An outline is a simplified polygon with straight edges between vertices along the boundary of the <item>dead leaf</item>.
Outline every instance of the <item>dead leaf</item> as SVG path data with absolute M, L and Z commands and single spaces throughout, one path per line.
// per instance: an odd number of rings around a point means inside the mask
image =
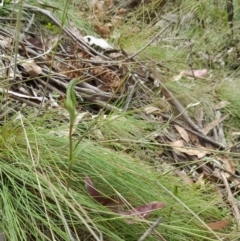
M 186 71 L 181 71 L 179 75 L 173 77 L 174 82 L 175 81 L 178 81 L 184 76 L 185 72 Z
M 93 134 L 94 138 L 98 140 L 102 140 L 101 141 L 105 140 L 105 138 L 101 130 L 96 128 L 93 128 L 92 132 L 91 130 L 91 134 Z
M 222 122 L 230 116 L 228 114 L 226 115 L 221 118 L 217 119 L 210 123 L 206 125 L 203 129 L 203 134 L 206 135 L 208 134 L 210 130 L 211 130 Z
M 101 23 L 98 21 L 97 20 L 94 24 L 94 28 L 96 32 L 97 33 L 102 37 L 106 38 L 109 37 L 111 32 L 113 28 L 113 25 L 110 23 Z
M 190 76 L 195 77 L 200 79 L 204 79 L 206 76 L 208 72 L 208 71 L 207 69 L 204 69 L 200 70 L 189 70 L 184 72 L 185 76 Z
M 124 79 L 121 79 L 118 74 L 114 71 L 104 67 L 105 66 L 99 66 L 92 68 L 92 67 L 89 63 L 89 73 L 94 76 L 97 76 L 100 81 L 98 88 L 105 91 L 110 91 L 114 92 L 116 91 L 120 93 L 123 93 L 125 88 Z M 87 67 L 87 64 L 86 65 Z
M 108 9 L 110 9 L 114 7 L 114 0 L 104 0 L 104 3 Z
M 119 8 L 116 13 L 117 15 L 121 15 L 122 16 L 126 14 L 127 12 L 128 11 L 124 8 Z
M 230 104 L 230 102 L 226 101 L 221 101 L 215 106 L 215 110 L 218 110 L 223 108 Z
M 233 162 L 234 161 L 230 160 L 230 158 L 226 156 L 227 157 L 225 157 L 222 159 L 225 169 L 231 173 L 234 174 L 236 170 L 235 169 L 234 164 L 233 166 Z
M 205 186 L 204 173 L 201 173 L 198 177 L 196 183 L 197 184 L 201 186 L 202 187 L 204 187 Z
M 43 49 L 43 45 L 41 40 L 39 38 L 31 37 L 26 40 L 34 46 L 38 48 Z
M 145 107 L 144 110 L 146 114 L 157 114 L 161 113 L 161 110 L 159 108 L 152 106 L 147 106 L 149 107 Z
M 49 50 L 47 51 L 54 49 L 59 43 L 63 36 L 55 35 L 57 36 L 54 36 L 48 37 L 45 44 L 46 50 Z
M 183 153 L 187 154 L 191 156 L 195 156 L 194 155 L 198 157 L 199 159 L 203 158 L 207 154 L 209 154 L 209 150 L 205 149 L 207 148 L 201 147 L 198 149 L 188 148 L 184 147 L 184 144 L 182 140 L 178 140 L 178 141 L 171 142 L 170 144 L 174 150 L 174 151 Z
M 94 186 L 91 180 L 87 175 L 85 178 L 85 186 L 88 193 L 88 194 L 98 202 L 104 206 L 106 206 L 112 210 L 120 214 L 121 215 L 128 217 L 127 218 L 126 222 L 131 223 L 135 223 L 140 220 L 136 220 L 136 218 L 139 219 L 147 219 L 152 211 L 163 208 L 166 204 L 162 202 L 153 201 L 149 203 L 142 205 L 143 206 L 134 207 L 131 209 L 126 211 L 122 208 L 124 204 L 122 200 L 115 196 L 110 197 L 106 197 L 97 190 Z M 128 219 L 131 218 L 130 220 Z
M 176 173 L 184 182 L 184 183 L 192 185 L 193 183 L 192 177 L 191 179 L 189 176 L 184 172 L 186 171 L 175 170 L 174 173 Z
M 34 61 L 35 60 L 25 60 L 20 63 L 20 64 L 24 69 L 27 74 L 32 77 L 38 76 L 38 75 L 42 73 L 42 71 L 41 67 L 38 66 Z
M 104 1 L 92 0 L 93 14 L 94 17 L 96 21 L 102 22 L 105 19 L 106 15 L 105 6 Z
M 91 180 L 87 175 L 85 178 L 85 186 L 88 193 L 88 194 L 98 202 L 104 206 L 111 207 L 119 205 L 122 205 L 122 203 L 119 203 L 119 200 L 116 200 L 115 196 L 110 197 L 106 197 L 101 194 L 94 186 Z
M 215 168 L 214 169 L 212 173 L 211 172 L 211 177 L 217 179 L 218 180 L 222 180 L 221 171 L 219 169 Z
M 193 145 L 197 146 L 201 145 L 200 144 L 199 138 L 195 135 L 191 133 L 189 133 L 189 137 Z
M 180 135 L 183 139 L 184 141 L 185 139 L 185 142 L 189 143 L 190 140 L 188 134 L 185 129 L 181 127 L 178 125 L 174 125 L 174 126 Z
M 118 26 L 122 24 L 124 20 L 124 17 L 120 16 L 118 16 L 117 14 L 115 15 L 111 18 L 111 22 L 113 26 Z M 116 38 L 116 37 L 118 34 L 116 33 L 118 33 L 116 29 L 115 30 L 113 34 L 115 35 L 110 37 Z M 119 34 L 120 35 L 120 32 Z
M 11 47 L 12 39 L 8 37 L 6 37 L 0 36 L 0 47 L 3 49 L 10 48 Z
M 224 167 L 222 168 L 229 172 L 233 174 L 235 174 L 235 170 L 236 171 L 232 160 L 231 160 L 229 156 L 225 156 L 221 157 L 216 157 L 217 160 L 222 163 Z M 228 173 L 224 173 L 224 174 L 226 177 L 227 178 L 233 177 Z
M 152 212 L 155 210 L 161 209 L 166 206 L 164 202 L 160 202 L 154 201 L 149 203 L 148 203 L 141 206 L 136 207 L 131 209 L 132 210 L 124 211 L 120 211 L 120 214 L 126 216 L 130 216 L 128 217 L 127 218 L 127 222 L 133 224 L 131 223 L 136 223 L 138 220 L 135 219 L 148 219 L 149 216 L 151 212 Z M 128 218 L 130 217 L 131 219 Z
M 209 227 L 213 230 L 215 231 L 220 230 L 226 228 L 230 223 L 231 225 L 231 221 L 229 220 L 220 220 L 222 221 L 218 221 L 206 224 L 209 226 L 207 227 Z
M 239 180 L 235 178 L 235 179 L 232 180 L 232 185 L 236 187 L 236 188 L 240 188 L 240 180 Z
M 188 109 L 192 107 L 198 106 L 201 102 L 200 100 L 199 102 L 191 103 L 187 105 L 186 109 Z
M 178 75 L 174 77 L 173 76 L 174 81 L 179 81 L 183 76 L 196 77 L 194 78 L 204 79 L 206 76 L 208 72 L 208 70 L 207 69 L 204 69 L 200 70 L 182 70 L 179 75 Z

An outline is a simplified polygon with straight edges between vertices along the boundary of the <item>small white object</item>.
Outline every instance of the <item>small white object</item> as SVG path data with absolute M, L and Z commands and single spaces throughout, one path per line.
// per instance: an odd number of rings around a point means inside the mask
M 5 0 L 2 0 L 1 4 L 0 2 L 0 7 L 3 7 L 4 3 Z
M 91 46 L 95 46 L 100 47 L 100 48 L 106 50 L 110 50 L 114 48 L 112 46 L 108 44 L 106 40 L 100 38 L 96 38 L 92 36 L 88 35 L 86 36 L 84 36 L 84 41 Z

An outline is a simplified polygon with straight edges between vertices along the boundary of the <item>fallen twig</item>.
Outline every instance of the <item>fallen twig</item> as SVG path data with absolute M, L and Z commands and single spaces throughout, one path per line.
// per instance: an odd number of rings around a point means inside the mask
M 129 87 L 127 97 L 126 103 L 123 109 L 125 111 L 129 110 L 128 109 L 133 96 L 137 83 L 138 84 L 137 80 L 134 85 Z
M 36 79 L 39 83 L 45 87 L 47 87 L 47 89 L 57 92 L 61 97 L 64 97 L 65 95 L 65 93 L 64 93 L 57 88 L 48 83 L 44 81 L 40 78 L 36 78 Z
M 71 39 L 77 43 L 78 43 L 78 46 L 91 56 L 93 56 L 92 52 L 93 53 L 100 56 L 104 59 L 110 59 L 106 56 L 101 54 L 94 49 L 86 43 L 85 42 L 84 40 L 77 37 L 66 27 L 64 26 L 62 26 L 61 22 L 48 10 L 47 10 L 33 6 L 28 4 L 24 4 L 23 7 L 30 11 L 41 13 L 45 15 L 51 19 L 58 27 L 62 29 L 64 33 L 70 37 Z
M 170 103 L 176 108 L 179 113 L 191 127 L 192 128 L 196 131 L 200 133 L 202 133 L 202 129 L 197 126 L 191 119 L 188 115 L 186 109 L 181 104 L 174 96 L 164 85 L 159 79 L 159 84 L 160 84 L 162 88 L 163 94 Z
M 225 176 L 220 170 L 219 173 L 221 176 L 227 192 L 228 200 L 231 205 L 232 206 L 234 215 L 237 221 L 238 226 L 240 226 L 240 216 L 239 207 L 237 205 L 235 199 L 234 201 L 234 197 L 229 186 L 229 184 L 226 177 Z
M 201 133 L 195 131 L 185 126 L 180 122 L 176 120 L 170 120 L 170 122 L 178 125 L 182 127 L 186 130 L 197 136 L 203 140 L 209 143 L 222 150 L 223 150 L 227 147 L 221 143 L 218 142 L 213 140 L 209 137 L 204 135 Z M 167 120 L 171 119 L 171 117 L 170 116 L 166 114 L 160 113 L 160 114 L 163 118 Z
M 147 235 L 148 237 L 149 235 L 162 221 L 162 219 L 160 218 L 158 218 L 146 231 L 138 240 L 138 241 L 142 241 L 146 239 Z

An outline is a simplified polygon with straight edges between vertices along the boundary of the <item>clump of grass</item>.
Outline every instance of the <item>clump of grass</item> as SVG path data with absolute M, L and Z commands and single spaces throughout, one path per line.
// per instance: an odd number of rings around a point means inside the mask
M 207 229 L 199 220 L 207 223 L 221 220 L 226 218 L 228 210 L 211 188 L 206 186 L 203 190 L 196 186 L 183 185 L 179 179 L 171 175 L 164 175 L 149 168 L 147 164 L 124 152 L 120 154 L 112 148 L 106 147 L 99 142 L 88 138 L 80 142 L 74 153 L 74 161 L 72 167 L 71 186 L 67 193 L 66 181 L 68 165 L 68 138 L 55 136 L 47 130 L 40 129 L 28 119 L 23 118 L 11 122 L 0 128 L 2 133 L 9 131 L 8 135 L 2 136 L 0 141 L 1 151 L 0 157 L 1 177 L 1 201 L 2 205 L 1 218 L 1 229 L 9 240 L 73 240 L 72 237 L 89 240 L 94 236 L 95 240 L 100 240 L 100 232 L 106 240 L 137 240 L 141 235 L 160 215 L 164 221 L 146 240 L 158 240 L 162 236 L 168 240 L 216 240 L 216 236 L 222 237 L 223 233 L 216 233 Z M 87 174 L 90 177 L 98 190 L 103 194 L 111 196 L 115 194 L 126 200 L 133 206 L 141 205 L 155 200 L 165 202 L 167 207 L 153 213 L 149 220 L 141 221 L 136 224 L 128 224 L 122 216 L 97 203 L 93 199 L 86 191 L 84 185 L 84 178 Z M 124 126 L 130 126 L 133 119 L 126 117 Z M 101 125 L 106 127 L 104 131 L 107 138 L 108 120 Z M 224 235 L 230 234 L 232 230 L 224 230 Z M 144 127 L 144 122 L 137 119 L 137 123 L 141 122 L 140 126 Z M 124 138 L 124 132 L 121 132 L 122 138 Z M 176 187 L 178 191 L 172 194 Z M 141 138 L 139 133 L 136 137 Z
M 230 118 L 227 123 L 227 125 L 231 131 L 238 131 L 240 127 L 239 122 L 240 116 L 239 112 L 240 108 L 240 92 L 238 87 L 240 82 L 238 78 L 238 74 L 234 74 L 230 76 L 224 80 L 226 81 L 221 82 L 216 91 L 217 95 L 220 100 L 228 101 L 230 103 L 224 109 L 225 112 L 230 114 Z
M 163 128 L 155 123 L 141 120 L 133 115 L 125 114 L 116 118 L 111 117 L 118 114 L 112 113 L 112 116 L 79 124 L 76 135 L 69 137 L 74 144 L 79 143 L 75 149 L 69 148 L 69 139 L 64 136 L 55 136 L 52 131 L 59 129 L 59 122 L 53 122 L 50 114 L 46 117 L 32 118 L 30 113 L 27 117 L 17 115 L 0 127 L 0 166 L 1 170 L 0 183 L 2 192 L 0 198 L 2 206 L 0 214 L 1 219 L 0 226 L 8 240 L 93 240 L 123 240 L 137 240 L 158 217 L 162 217 L 162 222 L 157 229 L 148 236 L 146 240 L 223 240 L 232 240 L 239 236 L 232 227 L 217 232 L 210 230 L 206 224 L 228 218 L 229 210 L 213 188 L 207 184 L 203 187 L 186 184 L 169 172 L 165 174 L 156 170 L 148 164 L 149 159 L 141 153 L 149 149 L 157 152 L 160 148 L 151 137 L 153 130 Z M 148 220 L 140 220 L 135 224 L 128 224 L 124 217 L 97 203 L 85 190 L 84 179 L 86 175 L 90 177 L 97 189 L 107 196 L 116 195 L 126 202 L 126 208 L 141 205 L 155 200 L 165 202 L 166 208 L 153 212 Z M 156 60 L 172 61 L 171 67 L 177 71 L 189 65 L 187 57 L 189 53 L 185 48 L 180 49 L 168 42 L 164 45 L 151 46 L 141 53 L 141 57 L 151 57 Z M 156 32 L 156 28 L 149 28 L 144 31 L 127 34 L 133 26 L 127 26 L 121 30 L 123 34 L 122 41 L 123 45 L 134 51 L 145 45 Z M 196 39 L 205 33 L 195 31 L 189 31 L 191 36 Z M 200 41 L 195 50 L 209 46 L 209 42 Z M 188 36 L 188 31 L 179 29 L 180 34 Z M 49 129 L 43 129 L 44 123 L 49 124 Z M 201 61 L 196 61 L 194 66 L 201 66 Z M 66 184 L 67 178 L 71 178 L 71 185 Z M 71 163 L 71 177 L 69 173 L 69 159 Z M 95 134 L 95 130 L 101 133 L 100 138 Z M 85 128 L 93 125 L 92 129 Z M 147 25 L 142 25 L 142 30 Z M 132 23 L 138 28 L 138 24 Z M 224 96 L 224 91 L 220 94 Z

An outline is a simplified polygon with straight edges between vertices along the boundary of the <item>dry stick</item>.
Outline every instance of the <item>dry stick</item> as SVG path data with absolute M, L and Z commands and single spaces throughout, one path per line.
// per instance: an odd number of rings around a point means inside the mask
M 27 105 L 37 108 L 39 108 L 39 104 L 37 104 L 24 98 L 19 97 L 14 95 L 9 96 L 13 99 L 18 100 L 20 102 L 26 103 Z
M 185 108 L 181 105 L 181 104 L 174 96 L 163 84 L 159 79 L 159 82 L 162 88 L 163 94 L 170 103 L 174 106 L 175 106 L 180 115 L 182 115 L 185 120 L 191 127 L 192 128 L 196 131 L 200 133 L 202 133 L 202 129 L 197 126 L 191 119 L 188 115 Z
M 181 104 L 174 96 L 163 84 L 159 79 L 159 82 L 162 88 L 163 92 L 164 95 L 171 104 L 175 106 L 179 113 L 180 114 L 181 114 L 188 124 L 196 131 L 200 133 L 202 133 L 202 129 L 197 126 L 190 118 L 187 113 L 186 110 Z M 171 23 L 166 27 L 158 34 L 146 45 L 136 53 L 126 59 L 126 60 L 131 59 L 134 57 L 142 51 L 148 46 L 161 34 L 173 23 Z
M 182 127 L 186 130 L 197 136 L 202 139 L 208 142 L 209 143 L 213 144 L 214 146 L 221 149 L 222 150 L 226 148 L 223 144 L 213 140 L 209 137 L 202 134 L 184 126 L 183 124 L 176 120 L 171 120 L 171 122 L 178 125 Z M 162 114 L 160 114 L 164 119 L 169 120 L 171 117 L 169 115 L 165 114 L 160 113 Z
M 32 57 L 31 60 L 38 59 L 44 62 L 46 61 L 44 57 L 42 56 L 50 52 L 51 49 L 44 53 L 39 55 L 40 54 L 37 54 L 34 50 L 27 47 L 24 48 L 26 49 L 23 49 L 21 44 L 18 47 L 18 48 L 24 50 L 22 51 L 26 51 L 26 54 L 29 54 L 30 53 L 34 55 L 36 57 Z M 5 67 L 2 69 L 6 69 L 10 67 L 15 66 L 14 63 L 10 63 L 10 64 L 6 66 L 5 64 Z M 18 64 L 20 61 L 20 64 L 22 60 L 20 60 L 16 63 Z M 12 36 L 9 38 L 13 38 Z M 21 42 L 21 41 L 19 42 L 20 44 Z
M 109 94 L 103 91 L 102 91 L 96 87 L 92 86 L 89 84 L 83 82 L 82 84 L 84 84 L 88 86 L 88 88 L 93 89 L 98 93 L 99 93 L 103 96 L 109 97 L 109 99 L 112 95 Z M 39 56 L 36 52 L 29 48 L 26 48 L 27 52 L 35 55 L 36 59 L 38 59 L 38 58 L 44 62 L 45 60 L 43 56 Z M 72 65 L 68 64 L 72 69 L 77 70 L 77 68 L 76 68 Z M 46 76 L 49 72 L 49 69 L 45 70 L 44 68 L 43 71 L 44 72 L 46 72 Z M 54 71 L 54 75 L 59 76 L 62 74 L 56 73 Z M 87 73 L 85 73 L 91 77 L 93 77 L 95 76 L 90 75 L 92 74 Z M 68 85 L 64 84 L 64 88 L 66 88 L 66 86 Z M 64 76 L 62 77 L 66 78 L 68 77 Z M 50 79 L 51 80 L 53 80 L 51 76 Z M 95 77 L 97 79 L 98 81 L 99 79 Z M 59 78 L 57 81 L 59 82 Z M 77 87 L 74 88 L 77 89 Z
M 119 98 L 114 96 L 113 96 L 106 92 L 97 92 L 91 89 L 84 88 L 82 87 L 76 86 L 75 89 L 77 91 L 81 94 L 86 95 L 84 96 L 95 97 L 101 97 L 107 99 L 112 98 L 116 100 Z
M 217 168 L 222 171 L 225 172 L 226 172 L 233 177 L 237 179 L 240 179 L 240 176 L 234 173 L 233 173 L 225 168 L 220 167 L 222 166 L 218 166 L 214 168 Z M 240 185 L 238 183 L 235 185 Z
M 78 46 L 91 56 L 92 56 L 91 51 L 90 53 L 89 48 L 92 52 L 96 53 L 103 58 L 108 59 L 106 56 L 102 55 L 97 52 L 86 43 L 85 43 L 83 39 L 80 39 L 75 36 L 69 29 L 62 25 L 58 18 L 55 17 L 50 11 L 39 8 L 31 5 L 25 4 L 24 3 L 24 8 L 34 12 L 38 12 L 43 14 L 50 18 L 58 27 L 62 29 L 62 31 L 66 34 L 73 40 L 78 43 Z M 42 105 L 42 101 L 39 108 L 39 112 L 40 112 Z M 46 51 L 49 52 L 50 50 Z M 48 78 L 48 81 L 47 82 L 50 80 Z M 51 76 L 47 77 L 49 78 Z M 44 91 L 45 93 L 45 90 Z
M 49 79 L 50 80 L 54 82 L 58 85 L 66 89 L 67 87 L 67 83 L 68 85 L 67 81 L 65 84 L 63 81 L 60 81 L 60 74 L 59 74 L 52 72 L 49 74 L 52 74 L 53 77 L 54 75 L 59 78 L 55 78 L 50 76 Z M 40 75 L 40 76 L 47 77 L 48 75 L 50 70 L 48 69 L 42 69 L 43 74 Z M 45 74 L 46 72 L 46 75 L 43 75 Z
M 162 219 L 160 218 L 158 218 L 146 231 L 138 240 L 139 241 L 144 241 L 142 240 L 146 239 L 147 235 L 148 237 L 149 235 L 162 221 Z
M 63 30 L 63 31 L 74 40 L 76 41 L 76 40 L 81 43 L 81 47 L 86 47 L 86 45 L 88 49 L 83 49 L 88 53 L 90 54 L 89 49 L 95 52 L 99 55 L 99 53 L 97 52 L 84 42 L 80 39 L 76 38 L 66 27 L 62 27 L 60 21 L 53 15 L 48 11 L 46 10 L 40 9 L 36 7 L 28 5 L 25 5 L 23 6 L 34 11 L 42 13 L 46 15 L 52 20 L 53 20 L 55 24 L 64 29 Z M 32 54 L 34 54 L 36 59 L 41 59 L 39 60 L 45 61 L 45 58 L 42 56 L 46 54 L 47 53 L 44 53 L 40 55 L 36 53 L 36 52 L 29 48 L 26 48 L 26 50 Z M 56 82 L 61 85 L 65 88 L 66 88 L 66 84 L 61 82 L 60 81 L 50 77 L 50 80 Z M 104 102 L 100 102 L 98 101 L 95 103 L 101 106 L 102 106 Z M 110 110 L 114 109 L 113 106 L 109 106 L 111 105 L 107 106 Z M 105 57 L 106 59 L 106 56 L 102 56 Z M 48 50 L 47 52 L 49 52 Z M 57 73 L 56 75 L 58 75 Z
M 32 26 L 34 21 L 35 15 L 36 14 L 33 14 L 29 22 L 28 23 L 27 27 L 25 28 L 24 32 L 21 36 L 21 40 L 24 36 L 25 38 L 25 33 L 27 33 Z
M 95 92 L 96 93 L 98 93 L 102 95 L 107 95 L 105 96 L 111 97 L 111 94 L 108 93 L 103 91 L 96 87 L 86 82 L 81 82 L 80 85 L 81 87 L 86 88 Z
M 25 4 L 24 3 L 24 8 L 34 12 L 38 12 L 43 14 L 50 18 L 58 27 L 62 29 L 64 33 L 68 35 L 72 40 L 78 43 L 79 47 L 83 49 L 91 56 L 93 56 L 92 52 L 97 55 L 98 55 L 104 59 L 109 59 L 108 57 L 98 52 L 85 42 L 84 40 L 77 37 L 66 27 L 62 25 L 58 18 L 53 15 L 50 11 L 39 8 L 31 5 Z
M 223 128 L 223 124 L 221 123 L 219 123 L 218 130 L 218 139 L 216 140 L 221 141 L 225 146 L 227 142 L 226 141 L 226 140 Z M 217 119 L 221 119 L 221 114 L 220 110 L 216 110 L 216 117 Z
M 85 97 L 87 98 L 91 98 L 91 101 L 97 105 L 101 107 L 105 107 L 107 110 L 114 111 L 122 111 L 122 110 L 114 106 L 103 101 L 98 100 L 90 97 L 93 97 L 91 96 L 89 97 Z M 67 84 L 62 82 L 58 79 L 57 79 L 50 77 L 50 81 L 51 80 L 60 85 L 64 87 L 65 88 L 67 88 Z M 99 94 L 101 93 L 100 91 Z
M 225 176 L 221 171 L 219 171 L 225 186 L 227 191 L 228 199 L 229 202 L 232 206 L 235 217 L 237 221 L 238 226 L 240 226 L 240 216 L 239 209 L 237 205 L 235 199 L 234 201 L 234 197 L 230 189 L 229 184 L 226 177 Z
M 0 34 L 5 36 L 6 37 L 12 38 L 12 34 L 11 36 L 10 32 L 8 32 L 4 29 L 0 28 Z
M 50 90 L 57 92 L 61 97 L 64 97 L 65 95 L 65 93 L 64 93 L 57 88 L 48 83 L 44 81 L 40 78 L 36 78 L 37 81 L 41 84 L 46 87 Z
M 129 107 L 131 100 L 132 100 L 135 89 L 138 83 L 137 81 L 136 81 L 133 86 L 129 87 L 127 94 L 128 94 L 128 95 L 125 106 L 124 105 L 123 111 L 127 111 Z

